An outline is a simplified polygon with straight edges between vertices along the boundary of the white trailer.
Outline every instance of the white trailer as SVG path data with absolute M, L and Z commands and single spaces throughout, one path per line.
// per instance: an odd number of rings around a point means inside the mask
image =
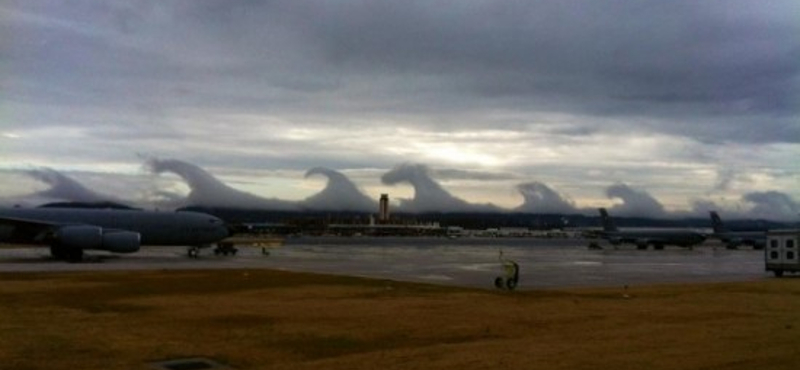
M 795 273 L 800 271 L 800 229 L 794 229 L 792 230 L 775 230 L 767 232 L 767 244 L 765 250 L 765 263 L 766 271 L 772 271 L 776 277 L 782 277 L 785 271 Z

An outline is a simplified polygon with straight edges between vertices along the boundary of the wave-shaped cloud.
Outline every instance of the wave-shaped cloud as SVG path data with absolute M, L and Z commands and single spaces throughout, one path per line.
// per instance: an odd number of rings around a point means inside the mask
M 299 202 L 263 197 L 235 189 L 225 184 L 197 165 L 174 159 L 150 159 L 144 165 L 153 175 L 168 172 L 179 175 L 191 189 L 187 197 L 160 190 L 161 205 L 176 207 L 191 205 L 218 207 L 298 211 L 311 210 L 377 212 L 377 202 L 362 192 L 355 183 L 339 171 L 317 166 L 306 172 L 305 177 L 324 176 L 329 180 L 323 190 Z M 519 184 L 515 187 L 525 199 L 520 206 L 508 210 L 489 204 L 473 204 L 452 195 L 431 177 L 431 168 L 422 164 L 400 164 L 382 176 L 383 183 L 389 185 L 407 183 L 414 187 L 414 198 L 401 200 L 397 211 L 414 213 L 425 212 L 482 212 L 571 213 L 596 214 L 595 208 L 579 208 L 569 199 L 547 185 L 537 181 Z M 691 211 L 667 211 L 659 201 L 646 191 L 633 188 L 623 182 L 606 187 L 605 194 L 610 199 L 619 199 L 623 203 L 608 207 L 613 216 L 668 217 L 707 217 L 708 211 L 717 210 L 730 219 L 745 218 L 757 218 L 775 220 L 796 220 L 800 211 L 800 204 L 789 195 L 778 191 L 756 191 L 747 193 L 732 204 L 720 205 L 709 199 L 694 199 Z M 18 172 L 49 185 L 48 189 L 12 198 L 0 199 L 0 204 L 33 206 L 56 201 L 83 202 L 89 203 L 108 202 L 131 204 L 136 202 L 100 193 L 90 189 L 64 174 L 48 167 Z
M 307 171 L 305 175 L 306 178 L 317 175 L 325 176 L 328 180 L 326 187 L 320 192 L 305 199 L 302 203 L 305 208 L 315 210 L 333 210 L 350 211 L 373 212 L 377 210 L 377 202 L 372 199 L 359 190 L 357 186 L 348 178 L 340 172 L 330 169 L 322 167 L 316 167 Z
M 517 189 L 524 198 L 523 204 L 516 208 L 515 211 L 520 212 L 535 213 L 556 214 L 561 213 L 565 214 L 576 213 L 578 210 L 571 200 L 566 199 L 560 194 L 543 183 L 539 182 L 530 182 L 517 185 Z
M 614 215 L 627 216 L 665 217 L 667 213 L 660 202 L 646 191 L 634 189 L 627 185 L 622 183 L 617 183 L 606 188 L 606 196 L 611 199 L 620 199 L 622 204 L 615 205 L 608 210 Z
M 296 210 L 300 209 L 296 203 L 277 199 L 269 199 L 235 189 L 225 184 L 200 167 L 190 163 L 173 159 L 150 159 L 144 164 L 152 173 L 157 174 L 168 172 L 178 175 L 186 182 L 190 189 L 190 194 L 182 201 L 184 206 L 228 207 L 246 209 Z
M 400 199 L 399 210 L 409 212 L 503 212 L 501 208 L 488 204 L 474 204 L 453 196 L 432 179 L 429 167 L 422 164 L 413 164 L 406 163 L 397 166 L 383 175 L 381 179 L 384 184 L 391 185 L 402 183 L 409 183 L 414 189 L 414 199 Z
M 23 174 L 33 179 L 42 182 L 50 187 L 44 190 L 11 198 L 4 199 L 0 202 L 7 205 L 36 206 L 47 203 L 54 202 L 71 202 L 94 203 L 106 202 L 127 203 L 118 198 L 110 195 L 104 194 L 91 190 L 72 178 L 54 169 L 45 167 L 22 171 Z
M 43 198 L 49 198 L 75 202 L 92 202 L 119 201 L 116 197 L 99 193 L 89 189 L 75 180 L 51 168 L 42 168 L 25 171 L 29 176 L 44 183 L 50 185 L 50 188 L 36 193 L 33 195 Z

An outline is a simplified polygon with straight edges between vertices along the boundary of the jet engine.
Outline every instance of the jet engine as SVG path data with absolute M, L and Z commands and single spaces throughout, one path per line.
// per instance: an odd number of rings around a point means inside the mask
M 100 227 L 87 225 L 73 225 L 59 228 L 56 234 L 57 243 L 62 247 L 77 249 L 86 249 L 105 250 L 117 253 L 130 253 L 138 251 L 140 246 L 140 234 L 135 232 L 120 230 L 104 230 Z
M 103 235 L 103 249 L 109 251 L 117 253 L 132 253 L 138 251 L 140 247 L 140 240 L 141 238 L 139 233 L 128 231 L 106 231 Z

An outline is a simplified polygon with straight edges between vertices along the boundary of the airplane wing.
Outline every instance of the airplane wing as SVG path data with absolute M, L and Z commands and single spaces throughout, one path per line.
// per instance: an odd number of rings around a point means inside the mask
M 105 250 L 117 253 L 131 253 L 139 250 L 142 236 L 137 232 L 125 230 L 104 228 L 100 226 L 86 223 L 78 223 L 0 216 L 0 242 L 10 243 L 50 245 L 52 255 L 58 259 L 66 259 L 72 261 L 79 261 L 85 249 Z
M 38 244 L 49 243 L 57 229 L 63 225 L 46 221 L 11 217 L 0 217 L 0 241 L 5 242 L 31 244 L 29 243 Z

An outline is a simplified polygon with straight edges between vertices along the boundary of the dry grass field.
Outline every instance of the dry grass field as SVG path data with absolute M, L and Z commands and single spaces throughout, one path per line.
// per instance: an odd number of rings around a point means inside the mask
M 593 289 L 548 290 L 510 293 L 355 278 L 261 270 L 185 271 L 77 273 L 0 273 L 0 369 L 148 369 L 154 361 L 202 356 L 238 369 L 497 369 L 796 369 L 800 363 L 800 278 L 768 279 L 756 282 Z

